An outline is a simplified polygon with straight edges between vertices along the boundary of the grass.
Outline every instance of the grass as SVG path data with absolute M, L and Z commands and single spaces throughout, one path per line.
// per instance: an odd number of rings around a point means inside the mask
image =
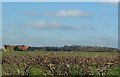
M 60 51 L 58 52 L 54 52 L 40 51 L 33 51 L 35 52 L 31 51 L 5 51 L 7 52 L 3 52 L 2 55 L 3 57 L 14 56 L 18 57 L 21 56 L 27 55 L 37 57 L 35 56 L 46 55 L 51 56 L 55 57 L 53 56 L 58 56 L 59 54 L 59 57 L 65 57 L 74 56 L 72 55 L 87 57 L 85 56 L 89 57 L 93 57 L 98 56 L 103 57 L 107 57 L 116 55 L 116 56 L 120 55 L 120 53 L 114 52 L 77 52 L 79 51 L 73 52 L 66 52 L 68 51 L 64 52 Z M 40 65 L 38 69 L 35 65 L 31 67 L 27 70 L 30 74 L 31 75 L 46 75 L 44 74 L 48 75 L 52 75 L 53 74 L 49 71 L 51 70 L 47 70 L 41 66 Z M 114 67 L 108 69 L 108 75 L 120 75 L 120 66 L 118 65 Z M 78 70 L 80 69 L 76 68 L 79 66 L 75 65 L 71 65 L 70 73 L 73 75 L 77 75 L 78 73 Z M 92 71 L 94 75 L 98 75 L 97 69 L 93 66 L 92 69 Z M 5 75 L 7 71 L 8 70 L 10 69 L 9 66 L 10 68 L 9 64 L 8 67 L 5 67 L 3 69 L 3 74 Z M 12 72 L 16 73 L 16 69 L 15 68 L 11 70 L 14 71 Z M 57 65 L 58 68 L 60 68 L 60 65 Z M 79 72 L 80 73 L 82 74 L 82 70 L 81 72 Z M 56 70 L 59 71 L 59 70 L 60 69 Z M 5 70 L 6 68 L 7 70 Z M 17 69 L 17 66 L 16 67 Z
M 66 52 L 68 51 L 64 52 L 63 51 L 55 52 L 50 51 L 52 52 L 46 51 L 6 51 L 8 52 L 3 52 L 2 55 L 25 55 L 29 54 L 30 55 L 43 54 L 43 55 L 46 54 L 53 54 L 65 56 L 74 55 L 88 56 L 95 56 L 96 55 L 103 56 L 107 55 L 108 56 L 112 55 L 116 55 L 120 54 L 120 53 L 114 52 L 80 52 L 76 51 L 72 52 Z

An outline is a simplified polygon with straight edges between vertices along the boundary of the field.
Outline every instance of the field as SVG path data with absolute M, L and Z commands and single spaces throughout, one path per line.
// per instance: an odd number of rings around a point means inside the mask
M 35 52 L 31 51 L 15 51 L 11 52 L 7 51 L 2 53 L 2 74 L 5 75 L 11 75 L 18 76 L 16 75 L 25 76 L 49 76 L 56 77 L 57 75 L 61 75 L 67 77 L 72 77 L 80 75 L 81 76 L 91 75 L 98 76 L 105 76 L 103 75 L 110 76 L 119 76 L 120 74 L 120 57 L 120 53 L 116 52 L 66 52 L 56 52 L 38 51 Z

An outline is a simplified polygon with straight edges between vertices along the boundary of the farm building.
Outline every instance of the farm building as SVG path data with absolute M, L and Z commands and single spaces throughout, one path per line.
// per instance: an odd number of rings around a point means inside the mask
M 5 51 L 14 51 L 14 48 L 17 46 L 9 45 L 4 45 L 5 49 Z
M 4 45 L 5 51 L 27 51 L 30 47 L 31 46 L 19 45 L 16 46 L 12 45 Z
M 30 47 L 31 46 L 19 45 L 17 46 L 16 46 L 14 50 L 17 51 L 27 51 Z

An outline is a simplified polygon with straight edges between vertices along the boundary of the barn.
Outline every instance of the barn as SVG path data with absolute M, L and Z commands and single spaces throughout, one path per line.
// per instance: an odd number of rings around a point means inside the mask
M 27 51 L 30 47 L 31 46 L 19 45 L 15 47 L 14 51 Z
M 16 46 L 12 45 L 4 45 L 5 51 L 14 51 L 14 50 Z
M 4 45 L 5 51 L 27 51 L 30 47 L 31 46 L 19 45 L 16 46 L 12 45 Z

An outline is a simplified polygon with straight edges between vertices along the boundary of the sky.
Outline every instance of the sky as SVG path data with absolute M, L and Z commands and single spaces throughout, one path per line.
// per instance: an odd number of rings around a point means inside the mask
M 0 49 L 2 46 L 2 3 L 0 1 Z
M 2 44 L 21 45 L 21 44 L 33 46 L 56 46 L 73 45 L 92 46 L 102 46 L 113 47 L 117 48 L 118 46 L 118 17 L 118 10 L 117 3 L 107 2 L 3 2 L 2 5 Z
M 0 0 L 3 2 L 119 2 L 119 0 Z

